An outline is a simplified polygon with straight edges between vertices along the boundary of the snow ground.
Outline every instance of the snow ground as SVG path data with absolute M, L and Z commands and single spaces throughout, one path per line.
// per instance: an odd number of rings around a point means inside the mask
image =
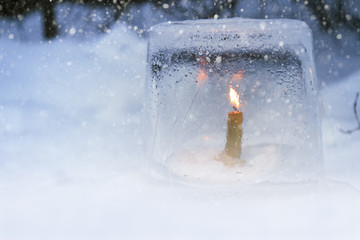
M 360 232 L 358 225 L 360 218 L 360 148 L 360 131 L 348 136 L 339 132 L 338 128 L 353 128 L 356 124 L 352 111 L 355 92 L 360 90 L 360 71 L 338 83 L 323 88 L 321 92 L 323 97 L 323 125 L 325 164 L 325 177 L 318 182 L 307 182 L 295 184 L 266 183 L 249 185 L 216 185 L 208 186 L 177 182 L 160 174 L 161 170 L 144 159 L 141 153 L 143 146 L 141 131 L 146 55 L 146 43 L 127 31 L 126 27 L 120 26 L 99 40 L 83 43 L 68 39 L 55 41 L 51 43 L 26 43 L 5 39 L 0 41 L 0 239 L 214 239 L 358 239 Z

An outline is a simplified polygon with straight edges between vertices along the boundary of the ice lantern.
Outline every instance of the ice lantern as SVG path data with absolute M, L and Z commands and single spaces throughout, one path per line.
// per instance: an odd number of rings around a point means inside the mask
M 312 179 L 318 175 L 322 160 L 321 134 L 318 116 L 318 105 L 316 76 L 312 52 L 312 32 L 305 23 L 295 20 L 273 20 L 227 19 L 225 20 L 201 20 L 165 23 L 154 26 L 150 31 L 148 54 L 147 91 L 148 131 L 147 147 L 148 157 L 157 162 L 173 176 L 207 182 L 224 182 L 294 181 Z M 238 100 L 238 106 L 231 105 L 230 100 L 232 93 Z

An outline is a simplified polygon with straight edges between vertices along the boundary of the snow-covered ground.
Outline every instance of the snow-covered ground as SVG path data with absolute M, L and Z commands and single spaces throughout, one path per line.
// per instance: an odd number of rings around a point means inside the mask
M 323 119 L 324 164 L 325 176 L 321 181 L 292 184 L 268 183 L 240 185 L 195 185 L 180 183 L 159 173 L 159 169 L 142 157 L 142 130 L 146 57 L 146 41 L 138 38 L 124 26 L 119 25 L 101 39 L 85 42 L 68 39 L 39 43 L 35 41 L 27 42 L 5 38 L 0 39 L 0 240 L 24 239 L 220 239 L 358 239 L 360 235 L 360 146 L 360 131 L 348 136 L 340 132 L 338 128 L 354 128 L 356 124 L 352 109 L 356 91 L 360 91 L 360 71 L 340 82 L 323 88 L 321 92 L 323 99 L 322 115 Z

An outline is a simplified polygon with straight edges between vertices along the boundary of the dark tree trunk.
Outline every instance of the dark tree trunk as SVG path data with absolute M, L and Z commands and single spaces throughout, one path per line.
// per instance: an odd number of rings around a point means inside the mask
M 49 39 L 53 38 L 57 36 L 58 28 L 56 23 L 55 12 L 54 10 L 55 6 L 54 2 L 53 2 L 48 1 L 43 4 L 43 22 L 44 34 L 45 38 Z

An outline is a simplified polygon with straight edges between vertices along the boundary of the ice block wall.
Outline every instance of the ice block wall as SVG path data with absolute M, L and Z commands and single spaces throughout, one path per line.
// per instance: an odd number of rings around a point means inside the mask
M 295 180 L 317 175 L 321 166 L 322 158 L 321 131 L 318 114 L 317 82 L 312 50 L 312 32 L 305 23 L 295 20 L 273 20 L 227 19 L 225 20 L 203 20 L 166 23 L 154 26 L 150 31 L 148 55 L 147 90 L 147 141 L 149 158 L 181 175 L 190 176 L 194 168 L 200 171 L 214 164 L 225 145 L 228 113 L 233 111 L 228 98 L 229 87 L 234 88 L 239 95 L 241 103 L 240 111 L 244 114 L 241 163 L 227 167 L 247 172 L 256 172 L 256 179 L 276 179 Z M 216 167 L 206 173 L 216 175 Z M 242 182 L 242 176 L 234 179 Z M 203 179 L 211 178 L 204 173 Z

